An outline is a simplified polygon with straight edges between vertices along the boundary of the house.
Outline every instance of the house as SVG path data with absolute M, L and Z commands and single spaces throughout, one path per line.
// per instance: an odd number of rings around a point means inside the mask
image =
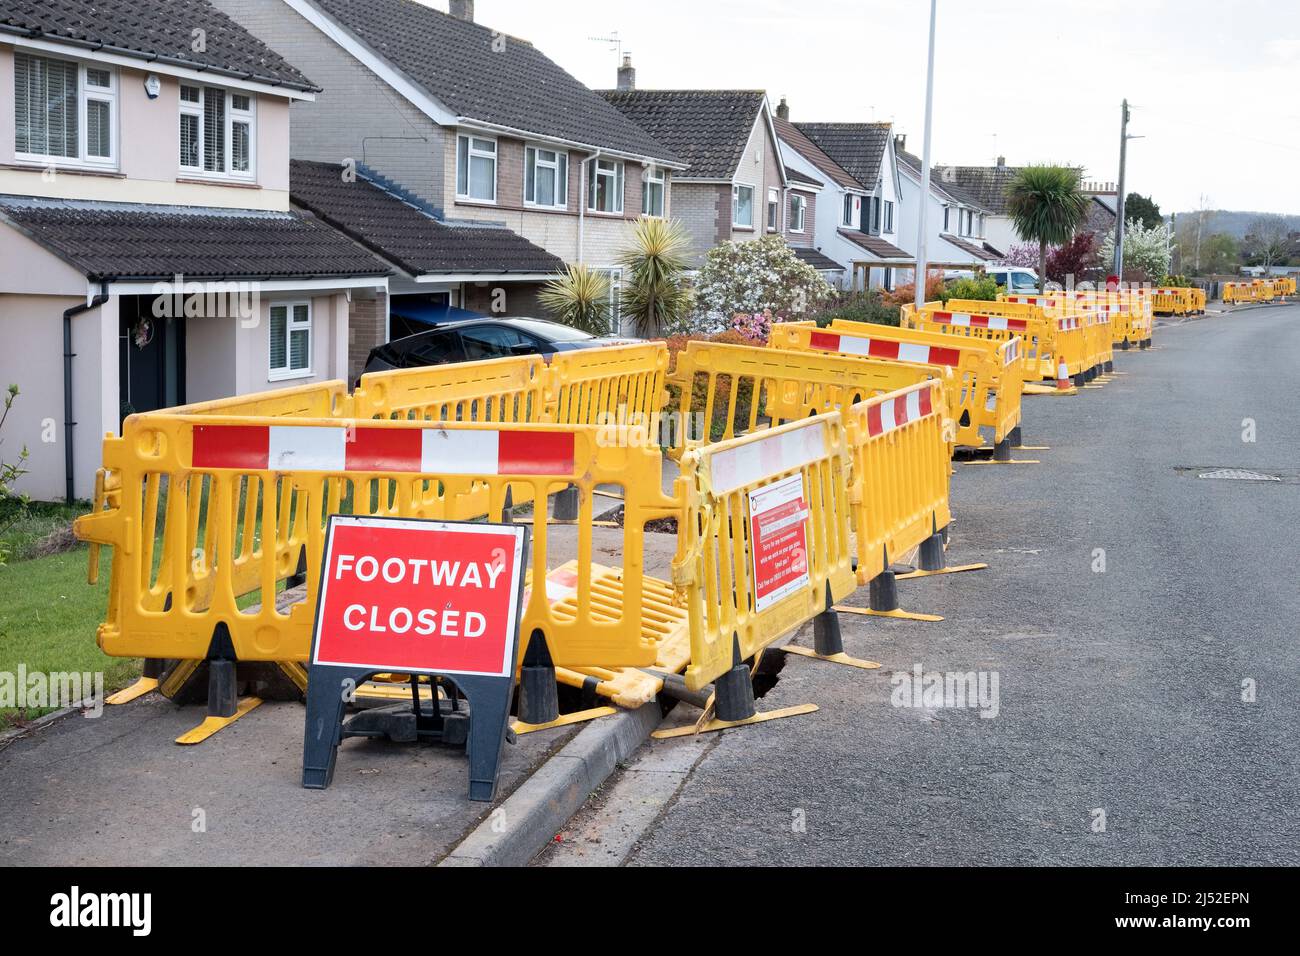
M 685 165 L 667 148 L 526 41 L 475 22 L 473 0 L 452 0 L 447 14 L 411 0 L 213 0 L 221 9 L 272 45 L 287 52 L 325 88 L 310 101 L 295 103 L 291 152 L 294 159 L 353 170 L 364 183 L 361 199 L 349 200 L 346 192 L 295 189 L 294 198 L 332 224 L 346 220 L 358 210 L 336 207 L 335 201 L 363 206 L 374 198 L 372 186 L 423 211 L 430 245 L 463 236 L 438 225 L 506 229 L 526 242 L 501 241 L 479 269 L 456 253 L 432 253 L 432 261 L 458 263 L 456 270 L 399 271 L 382 311 L 456 307 L 505 315 L 538 315 L 539 264 L 583 263 L 611 275 L 616 305 L 620 253 L 628 247 L 632 223 L 641 217 L 673 214 L 673 178 Z M 384 340 L 389 323 L 366 315 L 367 338 L 355 344 L 357 355 Z
M 839 208 L 826 202 L 823 214 L 838 213 L 840 221 L 835 230 L 841 241 L 834 247 L 846 257 L 847 273 L 846 284 L 848 288 L 894 287 L 897 269 L 913 267 L 914 257 L 902 241 L 900 231 L 903 221 L 900 184 L 890 123 L 793 123 L 797 131 L 849 175 L 854 186 L 843 186 L 844 194 L 853 196 L 853 210 L 848 209 L 849 200 L 841 198 Z
M 814 212 L 812 229 L 804 234 L 790 232 L 786 235 L 797 255 L 817 267 L 834 287 L 851 288 L 853 278 L 852 263 L 863 258 L 859 236 L 865 237 L 862 241 L 884 242 L 861 230 L 863 222 L 870 226 L 870 214 L 864 220 L 863 209 L 871 209 L 871 192 L 829 156 L 791 122 L 788 102 L 783 97 L 777 108 L 774 122 L 792 191 L 810 179 L 821 183 L 812 202 Z M 826 262 L 819 263 L 811 258 L 814 254 Z
M 691 261 L 698 266 L 709 250 L 724 242 L 753 240 L 765 235 L 786 233 L 788 185 L 766 94 L 758 90 L 636 90 L 629 60 L 619 72 L 620 88 L 601 92 L 605 99 L 629 119 L 672 150 L 687 165 L 685 170 L 674 177 L 672 216 L 682 222 L 692 240 Z
M 928 198 L 926 252 L 927 266 L 970 269 L 1001 260 L 1006 253 L 987 242 L 985 234 L 991 211 L 972 195 L 935 175 L 932 171 Z M 895 143 L 904 206 L 911 211 L 903 222 L 903 242 L 916 249 L 921 196 L 922 160 L 905 150 L 905 139 L 900 136 Z
M 320 91 L 312 80 L 205 0 L 0 1 L 0 340 L 0 384 L 16 383 L 21 392 L 1 437 L 7 460 L 25 445 L 31 453 L 18 489 L 37 499 L 90 497 L 105 433 L 117 432 L 124 415 L 190 402 L 344 377 L 348 370 L 349 298 L 384 293 L 389 267 L 333 229 L 292 211 L 290 201 L 290 105 L 310 101 Z

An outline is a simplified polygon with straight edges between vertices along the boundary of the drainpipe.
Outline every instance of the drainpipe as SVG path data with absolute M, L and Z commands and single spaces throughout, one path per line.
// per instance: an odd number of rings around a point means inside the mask
M 579 218 L 577 263 L 582 265 L 585 261 L 585 213 L 590 185 L 588 177 L 588 164 L 597 160 L 603 155 L 603 150 L 599 149 L 588 155 L 582 164 L 582 171 L 580 177 Z
M 72 350 L 72 318 L 101 306 L 108 301 L 108 281 L 101 281 L 101 292 L 86 303 L 77 305 L 63 312 L 63 372 L 64 418 L 65 470 L 65 493 L 66 503 L 70 505 L 74 503 L 74 462 L 73 433 L 76 423 L 73 419 L 72 361 L 75 354 Z

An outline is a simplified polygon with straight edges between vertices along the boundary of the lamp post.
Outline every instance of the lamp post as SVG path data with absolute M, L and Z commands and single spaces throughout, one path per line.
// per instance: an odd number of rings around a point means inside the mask
M 922 162 L 918 219 L 915 290 L 915 308 L 919 314 L 925 303 L 926 281 L 927 274 L 926 247 L 928 224 L 928 204 L 931 176 L 931 136 L 935 46 L 935 32 L 937 0 L 930 0 L 930 17 Z

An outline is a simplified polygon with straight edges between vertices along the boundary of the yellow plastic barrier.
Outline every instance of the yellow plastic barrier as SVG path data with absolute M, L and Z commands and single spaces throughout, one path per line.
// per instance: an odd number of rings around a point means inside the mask
M 941 395 L 936 383 L 929 381 L 854 405 L 845 415 L 852 466 L 852 488 L 849 496 L 852 508 L 857 580 L 865 585 L 889 568 L 887 562 L 898 558 L 948 526 L 951 519 L 949 503 L 950 468 L 946 449 L 943 418 L 939 411 Z
M 951 299 L 948 303 L 929 302 L 919 314 L 904 306 L 904 320 L 912 327 L 944 334 L 1004 343 L 1017 336 L 1023 341 L 1022 379 L 1027 383 L 1037 383 L 1046 378 L 1056 379 L 1055 361 L 1057 332 L 1056 325 L 1041 307 L 1004 301 L 964 300 Z
M 429 421 L 522 423 L 542 421 L 545 408 L 546 364 L 539 355 L 474 362 L 447 364 L 366 374 L 353 396 L 355 417 L 364 419 L 419 420 Z
M 678 551 L 673 563 L 673 581 L 688 610 L 691 654 L 684 681 L 692 691 L 720 678 L 786 634 L 824 612 L 855 589 L 850 538 L 849 451 L 841 415 L 833 411 L 803 421 L 687 450 L 681 458 L 684 516 L 679 524 Z M 763 540 L 752 506 L 766 495 L 780 495 L 793 486 L 792 521 L 806 520 L 802 546 L 792 553 L 782 586 L 772 591 L 768 557 L 754 552 Z
M 490 487 L 490 513 L 500 513 L 508 487 L 528 486 L 539 501 L 558 486 L 577 485 L 582 498 L 577 533 L 577 603 L 569 615 L 553 608 L 543 589 L 536 589 L 524 610 L 523 634 L 543 637 L 557 665 L 641 666 L 654 664 L 662 635 L 645 626 L 642 548 L 645 522 L 678 514 L 677 503 L 661 492 L 659 449 L 639 444 L 599 441 L 595 426 L 447 424 L 431 427 L 422 422 L 263 418 L 153 414 L 128 417 L 122 438 L 105 440 L 105 466 L 121 478 L 120 506 L 77 519 L 78 537 L 114 547 L 109 612 L 99 631 L 100 648 L 114 656 L 199 660 L 227 646 L 239 661 L 306 661 L 327 515 L 392 513 L 407 517 L 445 518 L 454 498 L 479 483 Z M 621 485 L 625 501 L 621 612 L 613 621 L 593 615 L 592 491 L 598 483 Z M 306 600 L 279 609 L 272 598 L 297 571 L 300 551 L 305 544 Z M 550 562 L 548 522 L 536 521 L 532 549 L 532 580 L 545 579 Z
M 822 352 L 931 368 L 938 366 L 952 368 L 956 380 L 957 404 L 949 411 L 956 424 L 956 444 L 974 447 L 982 445 L 981 427 L 991 430 L 993 444 L 1000 445 L 1021 422 L 1022 367 L 1021 340 L 1017 337 L 1006 343 L 964 338 L 908 328 L 895 328 L 837 319 L 827 329 L 819 329 L 812 323 L 788 323 L 772 325 L 768 347 L 809 352 Z
M 890 362 L 691 340 L 678 355 L 669 382 L 679 390 L 676 427 L 670 441 L 671 455 L 678 458 L 684 450 L 754 432 L 768 425 L 776 425 L 844 408 L 866 398 L 937 377 L 944 383 L 945 393 L 955 401 L 958 383 L 950 368 L 936 366 L 909 366 Z
M 556 353 L 547 374 L 546 421 L 562 424 L 625 424 L 644 429 L 648 435 L 658 435 L 660 415 L 668 398 L 664 385 L 669 361 L 667 345 L 663 341 Z

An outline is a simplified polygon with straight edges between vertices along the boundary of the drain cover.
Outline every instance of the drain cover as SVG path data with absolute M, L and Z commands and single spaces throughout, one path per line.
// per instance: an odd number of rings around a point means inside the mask
M 1239 469 L 1220 469 L 1200 473 L 1198 477 L 1204 479 L 1259 481 L 1281 481 L 1281 477 L 1252 471 Z

